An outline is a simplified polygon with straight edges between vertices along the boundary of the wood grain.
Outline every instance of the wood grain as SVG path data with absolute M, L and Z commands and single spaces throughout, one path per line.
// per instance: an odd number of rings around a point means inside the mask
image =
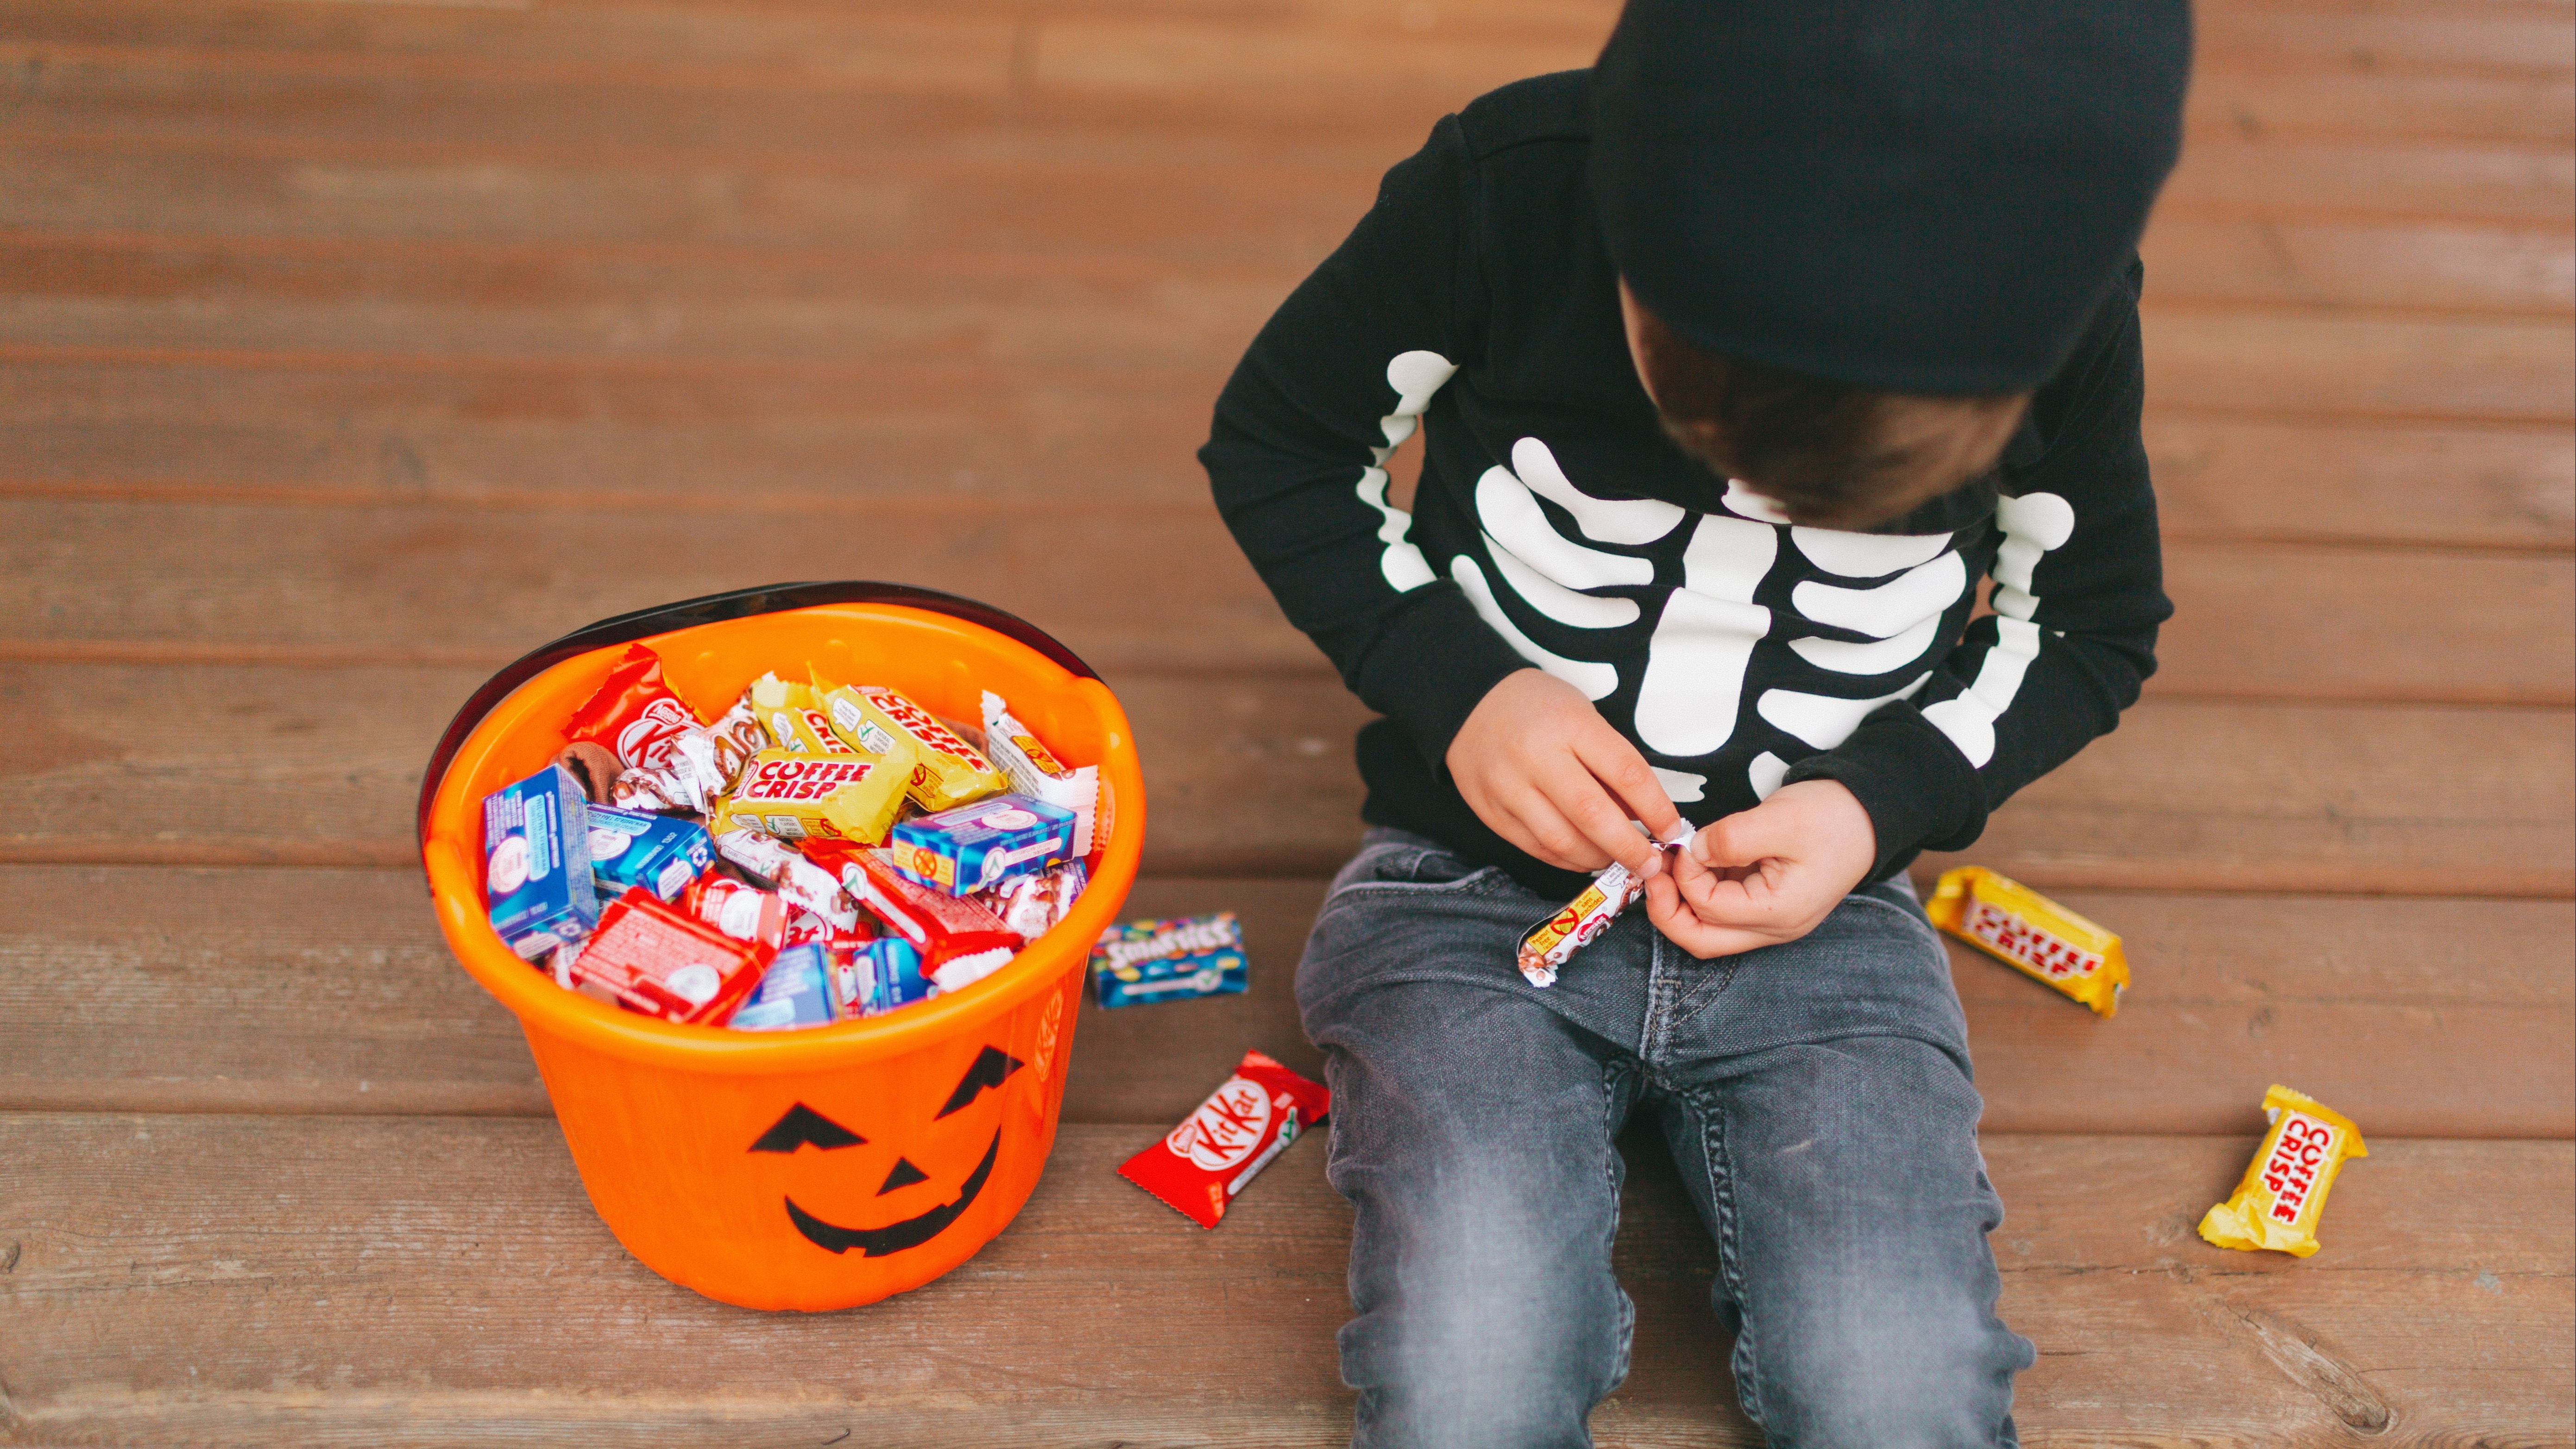
M 2554 1138 L 2576 1135 L 2576 929 L 2567 903 L 2208 896 L 2078 892 L 2064 902 L 2123 933 L 2135 981 L 2118 1016 L 2106 1022 L 1964 946 L 1952 952 L 1991 1132 L 2233 1134 L 2270 1081 L 2289 1081 L 2358 1119 L 2371 1134 Z M 0 866 L 0 1110 L 543 1115 L 550 1109 L 514 1023 L 448 958 L 413 872 Z M 1253 987 L 1245 996 L 1105 1012 L 1085 1003 L 1064 1108 L 1066 1121 L 1168 1125 L 1184 1116 L 1250 1047 L 1311 1073 L 1322 1065 L 1298 1022 L 1291 980 L 1323 881 L 1145 879 L 1127 900 L 1128 918 L 1235 911 L 1246 928 Z M 108 911 L 66 912 L 73 901 L 114 903 Z
M 2150 698 L 2108 736 L 1998 810 L 1976 851 L 1978 860 L 2038 886 L 2548 897 L 2576 894 L 2576 846 L 2562 826 L 2576 810 L 2576 743 L 2566 710 L 2260 704 Z M 6 665 L 0 695 L 32 726 L 15 761 L 19 807 L 0 836 L 0 856 L 32 862 L 408 865 L 417 771 L 452 709 L 483 676 L 468 669 Z M 1136 726 L 1153 806 L 1147 868 L 1162 875 L 1330 874 L 1357 841 L 1359 788 L 1346 749 L 1365 712 L 1330 682 L 1294 676 L 1110 675 Z M 149 834 L 121 823 L 144 797 L 155 813 Z
M 1348 1399 L 1335 1383 L 1330 1334 L 1342 1319 L 1346 1216 L 1321 1179 L 1321 1144 L 1285 1153 L 1211 1234 L 1193 1230 L 1110 1172 L 1139 1139 L 1137 1127 L 1067 1127 L 1037 1198 L 984 1254 L 926 1289 L 849 1315 L 747 1315 L 665 1285 L 627 1258 L 590 1213 L 551 1124 L 504 1120 L 0 1116 L 0 1232 L 20 1256 L 0 1285 L 14 1436 L 21 1442 L 81 1439 L 419 1445 L 508 1434 L 515 1442 L 793 1443 L 862 1429 L 875 1444 L 1118 1442 L 1322 1446 L 1348 1435 Z M 2028 1443 L 2341 1442 L 2358 1414 L 2376 1414 L 2406 1442 L 2542 1442 L 2563 1431 L 2569 1334 L 2569 1143 L 2379 1141 L 2338 1183 L 2316 1259 L 2230 1254 L 2197 1242 L 2189 1225 L 2238 1175 L 2252 1139 L 1989 1137 L 1984 1152 L 2012 1215 L 1994 1241 L 2005 1284 L 2001 1313 L 2042 1348 L 2015 1402 Z M 1596 1425 L 1613 1446 L 1757 1442 L 1725 1405 L 1722 1338 L 1704 1304 L 1711 1253 L 1659 1151 L 1633 1140 L 1618 1267 L 1638 1306 L 1636 1368 Z M 1174 1376 L 1174 1362 L 1229 1364 L 1216 1385 Z M 1066 1356 L 1065 1324 L 1121 1351 Z M 652 1373 L 637 1373 L 638 1333 L 649 1335 Z
M 707 492 L 685 509 L 352 508 L 0 497 L 0 658 L 256 658 L 282 661 L 503 662 L 544 639 L 624 611 L 784 578 L 886 578 L 946 589 L 1034 618 L 1097 667 L 1113 672 L 1291 672 L 1331 685 L 1319 651 L 1292 628 L 1210 509 L 1079 509 L 909 499 L 898 506 L 851 500 L 817 518 L 746 516 L 730 492 Z M 2171 696 L 2561 704 L 2576 696 L 2576 564 L 2561 556 L 2432 551 L 2401 558 L 2341 548 L 2179 542 L 2167 552 L 2168 590 L 2178 606 L 2154 688 Z M 1101 570 L 1104 558 L 1171 564 L 1145 573 Z M 740 527 L 745 546 L 711 548 L 709 528 Z M 1165 622 L 1178 610 L 1194 627 L 1179 636 Z
M 0 362 L 0 494 L 177 502 L 442 503 L 530 509 L 725 507 L 749 514 L 860 515 L 891 503 L 914 511 L 1040 504 L 1108 510 L 1203 508 L 1207 484 L 1194 459 L 1218 377 L 1141 378 L 1019 366 L 931 374 L 889 365 L 852 386 L 802 381 L 602 377 L 540 385 L 495 369 L 387 375 L 319 368 Z M 2150 414 L 2145 432 L 2169 543 L 2230 539 L 2566 550 L 2576 543 L 2576 439 L 2559 427 L 2286 422 L 2168 411 Z

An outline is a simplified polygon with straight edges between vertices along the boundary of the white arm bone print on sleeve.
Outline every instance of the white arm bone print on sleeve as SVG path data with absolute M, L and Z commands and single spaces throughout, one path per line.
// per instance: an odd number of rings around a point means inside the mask
M 1982 768 L 1994 757 L 1996 720 L 2010 707 L 2028 668 L 2042 647 L 2042 630 L 2032 620 L 2038 601 L 2032 590 L 2033 572 L 2039 559 L 2071 538 L 2075 520 L 2072 506 L 2060 495 L 2043 492 L 1999 500 L 1997 520 L 2005 535 L 1992 570 L 1996 585 L 1991 601 L 1997 613 L 1998 640 L 1983 657 L 1976 680 L 1960 695 L 1924 708 L 1923 717 L 1950 738 L 1972 765 Z
M 1377 537 L 1384 546 L 1379 568 L 1389 585 L 1401 593 L 1429 584 L 1436 576 L 1420 551 L 1407 537 L 1412 516 L 1388 502 L 1390 478 L 1383 465 L 1415 430 L 1434 393 L 1456 373 L 1458 366 L 1436 352 L 1417 350 L 1399 354 L 1388 363 L 1386 381 L 1399 394 L 1396 410 L 1379 421 L 1386 445 L 1372 448 L 1375 465 L 1364 469 L 1355 489 L 1361 501 L 1382 515 Z

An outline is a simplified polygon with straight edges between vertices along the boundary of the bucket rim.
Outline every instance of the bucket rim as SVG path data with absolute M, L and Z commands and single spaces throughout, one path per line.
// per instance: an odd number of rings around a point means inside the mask
M 420 821 L 422 865 L 443 934 L 457 963 L 519 1020 L 523 1029 L 631 1060 L 715 1074 L 758 1073 L 852 1065 L 899 1055 L 949 1039 L 1052 989 L 1083 970 L 1089 947 L 1119 908 L 1140 864 L 1145 808 L 1142 774 L 1122 705 L 1080 658 L 1024 620 L 970 599 L 907 586 L 854 581 L 741 590 L 606 619 L 523 656 L 477 691 L 450 726 L 426 772 Z M 1118 802 L 1113 838 L 1103 846 L 1093 881 L 1066 921 L 1053 929 L 1082 942 L 1061 966 L 1031 957 L 1030 950 L 980 982 L 888 1015 L 791 1032 L 750 1032 L 658 1021 L 564 990 L 509 949 L 490 928 L 470 853 L 429 828 L 441 804 L 462 810 L 462 801 L 440 801 L 456 757 L 496 713 L 507 716 L 511 694 L 545 670 L 598 649 L 696 627 L 809 608 L 857 608 L 894 616 L 929 614 L 990 631 L 1061 670 L 1108 726 L 1109 751 L 1099 763 L 1104 785 Z
M 1078 678 L 1100 678 L 1077 654 L 1026 620 L 984 602 L 937 590 L 885 581 L 844 580 L 789 582 L 736 589 L 637 610 L 593 622 L 523 654 L 479 686 L 452 718 L 426 764 L 416 806 L 416 844 L 427 846 L 432 803 L 453 756 L 485 716 L 520 685 L 558 663 L 593 650 L 692 627 L 823 605 L 884 603 L 906 605 L 977 624 L 1026 645 Z

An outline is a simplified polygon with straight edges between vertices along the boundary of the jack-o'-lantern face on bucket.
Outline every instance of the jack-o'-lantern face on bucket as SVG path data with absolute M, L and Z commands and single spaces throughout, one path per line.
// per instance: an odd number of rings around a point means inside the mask
M 915 1214 L 876 1226 L 853 1227 L 826 1220 L 800 1206 L 792 1193 L 784 1198 L 785 1211 L 801 1234 L 815 1244 L 837 1254 L 856 1248 L 867 1258 L 886 1256 L 926 1243 L 948 1228 L 971 1207 L 993 1173 L 1002 1135 L 996 1124 L 971 1167 L 963 1170 L 955 1195 Z M 864 1146 L 870 1139 L 800 1102 L 791 1107 L 748 1149 L 755 1153 L 793 1154 L 808 1146 L 825 1152 Z M 958 1135 L 953 1128 L 913 1142 L 893 1162 L 876 1194 L 880 1198 L 914 1185 L 942 1180 L 951 1161 L 964 1166 L 958 1147 L 984 1134 L 974 1134 L 953 1147 L 947 1139 Z M 975 1058 L 932 1121 L 942 1123 L 999 1090 L 1025 1063 L 988 1044 Z M 931 1167 L 915 1164 L 912 1154 L 922 1157 Z

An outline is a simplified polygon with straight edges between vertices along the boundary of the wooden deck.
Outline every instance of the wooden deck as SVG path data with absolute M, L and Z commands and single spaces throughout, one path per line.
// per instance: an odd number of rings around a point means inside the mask
M 1186 1111 L 1247 1045 L 1311 1067 L 1285 988 L 1323 880 L 1357 836 L 1347 742 L 1361 716 L 1225 541 L 1191 457 L 1217 385 L 1252 332 L 1440 114 L 1503 79 L 1585 63 L 1614 14 L 1608 0 L 451 0 L 0 0 L 0 725 L 0 1425 L 6 1444 L 1329 1445 L 1348 1432 L 1334 1361 L 1348 1218 L 1301 1145 L 1205 1235 L 1111 1176 L 1111 1164 Z M 2122 729 L 1999 814 L 1975 854 L 2128 933 L 2138 984 L 2108 1024 L 1963 951 L 1955 962 L 1986 1090 L 2007 1316 L 2041 1346 L 2019 1412 L 2031 1445 L 2576 1444 L 2576 137 L 2576 15 L 2567 0 L 2204 0 L 2188 152 L 2147 242 L 2150 419 L 2177 605 L 2161 673 Z M 1235 908 L 1253 932 L 1249 998 L 1083 1017 L 1057 1162 L 1022 1220 L 973 1263 L 915 1295 L 847 1315 L 763 1317 L 698 1300 L 628 1260 L 587 1208 L 515 1026 L 444 954 L 408 836 L 419 767 L 450 709 L 520 648 L 601 615 L 726 587 L 808 576 L 904 578 L 1026 611 L 1105 669 L 1138 722 L 1155 813 L 1137 914 Z M 1594 1421 L 1605 1446 L 1747 1444 L 1704 1297 L 1711 1255 L 1658 1148 L 1638 1143 L 1620 1263 L 1641 1310 L 1635 1373 Z M 2314 1260 L 2211 1250 L 2191 1226 L 2241 1171 L 2269 1081 L 2297 1084 L 2360 1120 L 2374 1153 L 2343 1176 Z

